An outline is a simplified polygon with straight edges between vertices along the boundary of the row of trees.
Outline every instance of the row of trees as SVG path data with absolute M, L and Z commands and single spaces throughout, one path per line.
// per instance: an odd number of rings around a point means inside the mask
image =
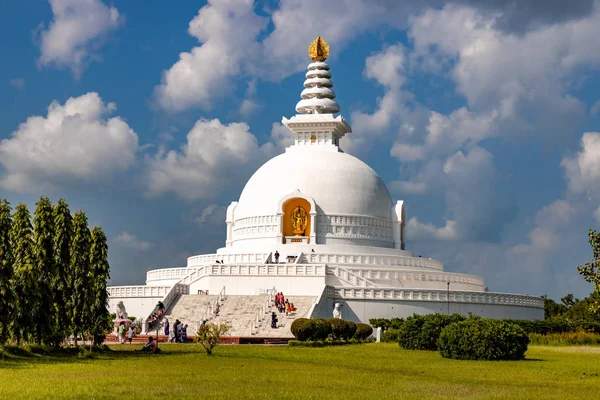
M 101 342 L 111 323 L 107 305 L 108 301 L 107 284 L 109 273 L 107 238 L 100 227 L 95 227 L 90 231 L 85 213 L 81 210 L 72 215 L 66 202 L 62 199 L 54 206 L 46 196 L 37 201 L 33 221 L 26 204 L 19 204 L 12 210 L 9 201 L 0 198 L 0 345 L 12 340 L 18 344 L 23 342 L 58 346 L 72 334 L 74 338 L 94 336 L 95 342 Z

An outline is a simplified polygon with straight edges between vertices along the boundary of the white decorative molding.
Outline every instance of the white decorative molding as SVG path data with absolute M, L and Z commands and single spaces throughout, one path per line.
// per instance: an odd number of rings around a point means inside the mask
M 403 267 L 443 270 L 443 264 L 439 261 L 418 257 L 393 256 L 383 255 L 355 254 L 345 254 L 331 253 L 327 254 L 319 253 L 311 253 L 307 255 L 310 263 L 321 263 L 345 265 L 357 264 L 366 265 L 377 265 L 393 267 Z
M 530 296 L 513 294 L 482 292 L 457 291 L 431 290 L 408 289 L 366 288 L 362 287 L 350 288 L 346 287 L 342 288 L 328 286 L 327 291 L 329 297 L 335 299 L 341 299 L 382 300 L 423 301 L 459 303 L 471 303 L 491 305 L 509 305 L 544 309 L 544 302 L 542 298 Z

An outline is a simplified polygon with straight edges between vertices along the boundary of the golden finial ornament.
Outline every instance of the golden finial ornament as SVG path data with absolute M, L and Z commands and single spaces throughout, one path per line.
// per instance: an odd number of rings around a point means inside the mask
M 329 47 L 328 43 L 319 35 L 309 46 L 308 53 L 311 58 L 313 62 L 320 61 L 325 61 L 330 54 Z

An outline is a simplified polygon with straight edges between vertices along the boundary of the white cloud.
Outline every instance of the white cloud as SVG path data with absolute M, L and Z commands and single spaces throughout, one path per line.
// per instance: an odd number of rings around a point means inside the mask
M 190 107 L 199 106 L 203 108 L 210 108 L 212 102 L 232 90 L 234 86 L 233 78 L 245 71 L 246 65 L 254 57 L 261 59 L 261 49 L 256 39 L 258 35 L 266 26 L 266 18 L 257 16 L 254 12 L 253 0 L 232 1 L 228 0 L 210 0 L 208 4 L 200 9 L 198 15 L 190 22 L 188 32 L 202 44 L 187 52 L 181 53 L 179 61 L 163 73 L 162 84 L 155 89 L 155 98 L 163 108 L 172 111 L 180 111 Z
M 587 132 L 583 134 L 581 141 L 581 150 L 574 155 L 564 157 L 561 164 L 564 169 L 569 188 L 572 192 L 579 193 L 587 192 L 591 193 L 600 194 L 600 132 Z
M 248 77 L 252 80 L 278 81 L 304 68 L 310 62 L 306 54 L 308 45 L 318 35 L 323 36 L 332 46 L 332 58 L 337 57 L 352 38 L 366 31 L 376 29 L 384 23 L 402 29 L 410 12 L 423 7 L 417 2 L 401 5 L 385 0 L 372 1 L 362 0 L 343 0 L 333 3 L 325 3 L 319 0 L 293 0 L 280 2 L 277 9 L 270 13 L 270 18 L 258 16 L 254 11 L 255 5 L 252 0 L 209 0 L 208 5 L 204 6 L 190 23 L 189 33 L 202 44 L 180 55 L 180 60 L 163 73 L 162 83 L 155 90 L 156 100 L 162 108 L 172 111 L 179 111 L 192 107 L 210 108 L 211 102 L 221 98 L 236 86 L 240 76 Z M 261 41 L 260 34 L 270 22 L 274 29 Z
M 62 105 L 56 101 L 52 102 L 48 108 L 47 116 L 31 116 L 8 138 L 0 141 L 0 164 L 4 167 L 5 173 L 0 179 L 0 186 L 7 190 L 39 192 L 39 187 L 50 187 L 65 181 L 91 181 L 105 179 L 113 173 L 127 169 L 135 161 L 135 154 L 138 147 L 138 136 L 121 117 L 107 118 L 117 108 L 113 102 L 105 104 L 97 93 L 91 92 L 79 97 L 70 98 Z
M 417 217 L 411 217 L 407 223 L 406 229 L 408 240 L 430 239 L 445 240 L 453 240 L 457 238 L 456 226 L 456 222 L 451 220 L 447 220 L 444 226 L 439 228 L 432 224 L 420 222 Z
M 145 251 L 151 249 L 155 245 L 147 241 L 140 240 L 134 235 L 127 232 L 123 232 L 115 238 L 117 242 L 127 247 L 137 250 Z
M 600 15 L 598 8 L 585 18 L 554 25 L 545 26 L 517 35 L 499 30 L 496 23 L 502 16 L 501 12 L 479 14 L 477 9 L 450 4 L 441 9 L 430 9 L 421 15 L 411 19 L 409 34 L 414 43 L 416 58 L 428 62 L 450 60 L 451 75 L 457 86 L 458 92 L 466 96 L 471 110 L 477 112 L 495 112 L 504 122 L 503 134 L 533 134 L 560 138 L 573 132 L 574 122 L 582 118 L 585 108 L 581 102 L 568 94 L 569 87 L 580 66 L 600 67 L 600 45 L 596 39 Z
M 195 218 L 195 222 L 202 226 L 220 226 L 224 225 L 225 218 L 226 214 L 226 207 L 215 204 L 210 204 L 201 211 L 200 215 Z
M 182 146 L 180 151 L 171 150 L 167 151 L 161 150 L 154 156 L 148 159 L 148 194 L 156 195 L 168 192 L 173 192 L 188 200 L 217 197 L 224 189 L 235 185 L 249 176 L 249 172 L 270 154 L 271 146 L 261 148 L 258 144 L 256 137 L 249 131 L 249 126 L 244 123 L 233 123 L 226 125 L 222 124 L 219 119 L 208 120 L 200 119 L 194 126 L 187 136 L 187 142 Z
M 21 90 L 23 89 L 25 84 L 25 80 L 22 78 L 13 78 L 9 79 L 9 84 L 13 87 L 19 90 Z
M 49 0 L 53 14 L 53 19 L 48 28 L 41 32 L 41 51 L 39 63 L 44 66 L 52 64 L 57 66 L 70 68 L 76 77 L 80 77 L 84 69 L 91 61 L 99 59 L 97 52 L 109 32 L 117 29 L 124 23 L 124 19 L 115 7 L 106 5 L 100 0 Z
M 559 246 L 561 242 L 560 234 L 562 226 L 570 222 L 576 212 L 575 208 L 567 201 L 563 200 L 558 200 L 544 207 L 537 213 L 535 221 L 535 227 L 528 233 L 529 243 L 514 246 L 509 250 L 514 254 L 539 256 L 544 255 L 536 253 L 543 253 Z

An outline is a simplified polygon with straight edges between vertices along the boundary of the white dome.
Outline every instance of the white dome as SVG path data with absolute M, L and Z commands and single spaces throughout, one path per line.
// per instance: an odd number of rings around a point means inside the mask
M 288 151 L 270 160 L 257 170 L 247 183 L 241 194 L 235 213 L 235 220 L 249 217 L 271 215 L 281 212 L 278 208 L 281 198 L 297 190 L 314 199 L 318 214 L 323 215 L 357 215 L 391 219 L 392 207 L 392 200 L 387 187 L 375 171 L 362 161 L 346 153 L 319 149 L 288 149 Z

